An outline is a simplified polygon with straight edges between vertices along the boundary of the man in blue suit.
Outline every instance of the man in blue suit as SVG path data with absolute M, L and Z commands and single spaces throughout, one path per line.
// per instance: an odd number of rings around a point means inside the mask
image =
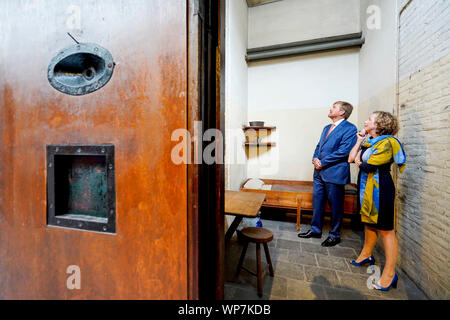
M 322 246 L 330 247 L 340 243 L 340 230 L 343 216 L 345 189 L 345 184 L 350 183 L 350 165 L 348 161 L 349 154 L 356 142 L 356 136 L 357 130 L 355 126 L 346 120 L 352 114 L 353 107 L 349 102 L 339 101 L 334 103 L 329 112 L 328 117 L 334 122 L 326 126 L 316 147 L 313 158 L 314 169 L 313 200 L 313 217 L 310 230 L 304 233 L 297 234 L 302 238 L 321 238 L 323 222 L 323 214 L 327 198 L 331 206 L 332 214 L 331 219 L 332 227 L 326 240 L 322 242 Z

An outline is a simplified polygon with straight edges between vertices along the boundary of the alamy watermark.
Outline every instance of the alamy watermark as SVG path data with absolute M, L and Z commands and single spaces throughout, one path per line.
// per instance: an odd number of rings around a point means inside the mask
M 81 289 L 81 270 L 79 266 L 75 265 L 69 265 L 66 270 L 66 273 L 71 275 L 67 278 L 66 285 L 67 289 L 71 290 L 76 289 Z
M 371 5 L 367 7 L 366 13 L 369 15 L 366 21 L 366 25 L 368 30 L 377 30 L 381 29 L 381 9 L 379 6 L 375 5 Z
M 67 18 L 66 21 L 66 27 L 70 30 L 80 30 L 81 28 L 81 8 L 77 5 L 69 5 L 66 9 Z
M 223 134 L 219 129 L 211 128 L 202 133 L 202 122 L 197 120 L 194 124 L 194 129 L 192 135 L 188 130 L 181 128 L 174 130 L 171 135 L 171 141 L 176 142 L 171 151 L 171 160 L 175 165 L 186 164 L 212 164 L 243 165 L 247 164 L 259 171 L 260 174 L 267 175 L 278 173 L 279 165 L 279 148 L 272 148 L 270 144 L 263 141 L 267 139 L 274 141 L 278 141 L 278 135 L 276 131 L 261 129 L 257 130 L 253 129 L 247 129 L 245 135 L 242 129 L 227 129 L 225 144 Z M 253 137 L 249 141 L 247 137 Z
M 368 289 L 374 289 L 374 285 L 380 280 L 380 274 L 381 276 L 380 268 L 376 265 L 372 265 L 368 267 L 366 272 L 369 274 L 372 274 L 367 280 L 366 284 Z

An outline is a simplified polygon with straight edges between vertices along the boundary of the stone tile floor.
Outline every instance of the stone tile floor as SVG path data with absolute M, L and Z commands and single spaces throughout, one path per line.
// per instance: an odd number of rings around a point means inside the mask
M 354 232 L 348 227 L 342 229 L 342 241 L 339 245 L 329 248 L 321 247 L 321 242 L 328 236 L 328 230 L 323 230 L 322 239 L 300 239 L 295 228 L 295 223 L 262 219 L 263 227 L 270 229 L 274 234 L 274 240 L 269 243 L 269 248 L 275 273 L 275 277 L 271 277 L 267 274 L 263 281 L 263 297 L 259 298 L 256 291 L 256 277 L 243 270 L 236 279 L 235 274 L 242 247 L 235 234 L 226 248 L 225 258 L 226 268 L 225 299 L 230 300 L 314 300 L 318 299 L 359 300 L 399 299 L 404 300 L 423 300 L 428 299 L 423 293 L 401 270 L 397 270 L 399 277 L 398 288 L 385 292 L 367 288 L 367 281 L 374 273 L 367 273 L 367 267 L 355 267 L 349 264 L 349 260 L 357 258 L 362 247 L 364 236 L 363 232 Z M 254 244 L 250 244 L 247 250 L 244 266 L 250 270 L 256 271 L 256 250 Z M 381 273 L 385 262 L 383 254 L 375 250 L 374 255 Z M 263 249 L 261 255 L 263 269 L 267 265 Z M 310 225 L 301 225 L 302 231 L 308 230 Z

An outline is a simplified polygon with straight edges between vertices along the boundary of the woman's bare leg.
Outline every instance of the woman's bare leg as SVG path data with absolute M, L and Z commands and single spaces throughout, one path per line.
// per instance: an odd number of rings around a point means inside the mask
M 379 232 L 382 238 L 384 246 L 386 258 L 386 263 L 382 274 L 379 282 L 380 286 L 385 287 L 389 286 L 394 278 L 397 259 L 398 253 L 398 245 L 395 233 L 393 230 L 389 231 L 380 231 Z
M 359 256 L 356 260 L 358 263 L 371 256 L 374 248 L 377 242 L 378 238 L 377 230 L 367 226 L 365 226 L 365 238 L 363 247 L 361 252 Z

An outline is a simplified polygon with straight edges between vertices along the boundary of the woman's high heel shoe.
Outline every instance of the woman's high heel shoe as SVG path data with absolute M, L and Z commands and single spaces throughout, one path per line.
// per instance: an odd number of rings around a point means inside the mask
M 375 258 L 373 256 L 369 256 L 371 257 L 367 258 L 360 262 L 359 263 L 354 260 L 350 261 L 350 264 L 360 267 L 368 263 L 371 265 L 374 265 L 375 263 Z
M 393 279 L 391 283 L 388 287 L 383 287 L 378 284 L 378 282 L 373 285 L 375 290 L 387 291 L 392 287 L 396 289 L 397 288 L 398 278 L 397 274 L 395 274 Z

